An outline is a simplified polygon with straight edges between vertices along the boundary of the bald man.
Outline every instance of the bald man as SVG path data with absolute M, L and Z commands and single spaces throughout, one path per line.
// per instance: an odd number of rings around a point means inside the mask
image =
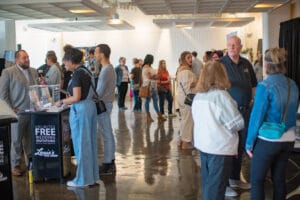
M 240 38 L 236 36 L 233 36 L 227 39 L 227 45 L 228 55 L 224 56 L 221 61 L 224 65 L 226 69 L 229 80 L 231 84 L 231 87 L 228 91 L 232 98 L 237 102 L 239 111 L 243 116 L 245 123 L 245 128 L 239 132 L 239 140 L 238 153 L 237 157 L 233 159 L 230 176 L 229 182 L 230 188 L 228 186 L 226 189 L 226 196 L 237 196 L 237 194 L 232 188 L 250 189 L 250 184 L 242 182 L 240 179 L 240 175 L 242 163 L 242 158 L 248 126 L 250 107 L 257 83 L 256 77 L 252 66 L 250 62 L 246 59 L 240 56 L 240 53 L 243 46 L 242 45 Z
M 24 173 L 20 166 L 22 147 L 26 156 L 26 162 L 31 156 L 31 142 L 30 121 L 30 117 L 27 115 L 20 115 L 20 113 L 30 108 L 30 101 L 28 92 L 30 84 L 31 85 L 37 84 L 38 74 L 35 68 L 30 68 L 30 61 L 27 52 L 23 50 L 20 50 L 15 53 L 15 65 L 4 70 L 3 69 L 2 75 L 0 78 L 0 99 L 6 101 L 9 106 L 18 114 L 18 123 L 12 124 L 11 131 L 11 157 L 12 175 L 16 176 L 20 176 Z

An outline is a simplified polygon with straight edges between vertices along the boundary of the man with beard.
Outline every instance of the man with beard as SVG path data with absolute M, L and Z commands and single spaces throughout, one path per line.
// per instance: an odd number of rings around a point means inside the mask
M 16 64 L 14 66 L 4 69 L 0 78 L 0 98 L 8 103 L 11 107 L 18 115 L 18 123 L 12 124 L 11 131 L 11 159 L 12 175 L 16 176 L 20 176 L 23 174 L 23 170 L 21 169 L 20 164 L 22 148 L 26 156 L 25 157 L 26 164 L 28 164 L 28 160 L 31 156 L 31 141 L 30 120 L 30 116 L 19 114 L 30 108 L 30 100 L 28 92 L 30 85 L 35 85 L 38 78 L 38 74 L 36 69 L 29 67 L 30 63 L 29 56 L 25 50 L 20 50 L 15 53 L 15 60 Z

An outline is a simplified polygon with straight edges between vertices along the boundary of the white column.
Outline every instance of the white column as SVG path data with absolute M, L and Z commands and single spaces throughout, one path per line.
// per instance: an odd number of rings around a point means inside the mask
M 262 54 L 264 58 L 264 56 L 264 52 L 271 47 L 269 47 L 269 14 L 266 12 L 264 12 L 262 17 L 263 31 L 262 29 L 263 34 L 262 45 Z M 263 78 L 264 77 L 265 78 L 266 73 L 265 75 L 264 63 L 264 59 L 263 60 Z
M 6 50 L 16 50 L 16 36 L 15 25 L 15 21 L 13 20 L 7 20 L 3 21 L 0 21 L 0 58 L 3 58 L 5 49 Z

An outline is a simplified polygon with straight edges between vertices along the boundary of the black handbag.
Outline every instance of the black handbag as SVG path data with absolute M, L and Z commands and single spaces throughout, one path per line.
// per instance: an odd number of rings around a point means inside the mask
M 191 106 L 192 106 L 192 103 L 195 96 L 196 95 L 192 93 L 188 93 L 190 94 L 187 94 L 185 100 L 184 99 L 184 104 Z
M 93 84 L 91 80 L 92 78 L 94 77 L 90 76 L 91 79 L 90 79 L 90 83 L 94 93 L 94 96 L 93 100 L 95 103 L 97 111 L 97 115 L 102 114 L 100 113 L 106 112 L 106 109 L 105 104 L 99 97 Z M 87 73 L 88 75 L 88 73 L 87 69 L 83 68 L 81 69 L 84 69 L 85 73 Z
M 94 99 L 96 106 L 97 111 L 97 115 L 102 114 L 100 113 L 106 112 L 106 110 L 105 103 L 100 99 Z
M 180 81 L 180 85 L 186 97 L 185 96 L 184 104 L 191 106 L 192 106 L 192 103 L 195 96 L 196 95 L 192 93 L 186 94 L 186 93 L 183 86 L 181 82 Z

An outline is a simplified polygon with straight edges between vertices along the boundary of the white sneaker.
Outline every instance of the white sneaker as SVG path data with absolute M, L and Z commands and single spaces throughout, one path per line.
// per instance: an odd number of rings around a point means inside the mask
M 229 179 L 229 183 L 230 187 L 235 188 L 245 189 L 249 189 L 251 188 L 251 184 L 243 182 L 240 180 Z
M 88 185 L 78 185 L 76 184 L 72 181 L 67 181 L 67 184 L 65 184 L 69 187 L 73 187 L 80 188 L 88 187 Z
M 230 187 L 227 186 L 226 188 L 225 195 L 227 197 L 234 197 L 238 196 L 238 193 Z
M 75 156 L 71 156 L 71 163 L 75 166 L 77 166 L 77 160 Z

